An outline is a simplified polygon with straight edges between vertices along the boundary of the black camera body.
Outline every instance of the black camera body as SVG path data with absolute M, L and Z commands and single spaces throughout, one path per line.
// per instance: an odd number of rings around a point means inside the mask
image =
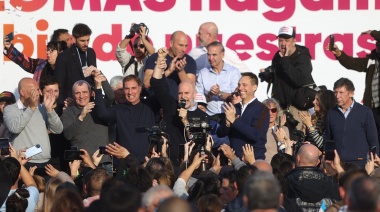
M 139 33 L 140 31 L 140 26 L 146 27 L 147 26 L 143 23 L 139 23 L 141 24 L 136 24 L 132 25 L 131 30 L 132 31 L 136 33 Z
M 208 122 L 206 120 L 208 119 L 202 119 L 198 117 L 194 117 L 189 119 L 189 132 L 192 134 L 193 138 L 192 138 L 195 143 L 196 146 L 204 146 L 206 145 L 207 137 L 208 133 L 212 130 L 212 128 Z
M 153 149 L 158 153 L 162 153 L 162 148 L 163 142 L 161 137 L 163 136 L 168 139 L 169 138 L 168 134 L 167 134 L 161 130 L 162 129 L 158 126 L 154 126 L 150 129 L 149 130 L 148 139 L 150 144 L 148 153 L 148 157 L 150 157 L 152 153 Z M 170 145 L 169 140 L 166 143 Z
M 286 116 L 286 123 L 293 128 L 294 128 L 298 125 L 299 121 L 297 121 L 289 111 L 285 110 L 284 109 L 284 113 Z
M 265 81 L 269 81 L 273 79 L 274 78 L 274 74 L 275 70 L 272 66 L 268 66 L 268 67 L 263 70 L 265 70 L 264 72 L 260 72 L 258 75 L 259 79 L 260 77 L 261 82 Z

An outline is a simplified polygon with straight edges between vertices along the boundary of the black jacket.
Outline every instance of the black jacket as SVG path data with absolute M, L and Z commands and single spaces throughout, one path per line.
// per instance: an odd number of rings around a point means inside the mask
M 290 199 L 296 200 L 297 205 L 301 207 L 305 211 L 318 211 L 321 206 L 322 200 L 324 200 L 326 207 L 341 199 L 340 198 L 337 183 L 336 183 L 322 172 L 319 168 L 315 167 L 298 167 L 289 172 L 286 178 L 286 184 L 288 192 L 286 196 Z
M 280 104 L 281 108 L 285 109 L 290 105 L 295 92 L 297 89 L 305 85 L 313 84 L 314 82 L 311 73 L 312 71 L 311 56 L 308 48 L 304 47 L 305 46 L 296 45 L 296 51 L 292 55 L 285 57 L 281 57 L 278 51 L 275 55 L 272 60 L 272 68 L 274 68 L 274 73 L 272 93 L 272 97 L 278 100 Z

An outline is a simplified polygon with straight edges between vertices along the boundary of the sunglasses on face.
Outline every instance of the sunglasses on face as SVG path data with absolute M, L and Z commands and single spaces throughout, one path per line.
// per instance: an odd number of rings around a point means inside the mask
M 139 47 L 139 48 L 143 49 L 141 48 L 145 48 L 144 44 L 134 44 L 133 46 L 135 49 Z
M 232 95 L 239 96 L 240 96 L 240 93 L 238 92 L 234 92 L 230 95 L 234 96 Z
M 271 108 L 269 109 L 272 113 L 276 113 L 277 112 L 277 108 Z

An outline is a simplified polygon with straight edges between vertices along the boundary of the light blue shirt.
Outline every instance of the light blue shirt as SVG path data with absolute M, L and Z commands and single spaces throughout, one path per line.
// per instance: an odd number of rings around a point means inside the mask
M 347 118 L 354 105 L 355 101 L 353 100 L 352 104 L 350 106 L 346 111 L 347 112 L 343 112 L 343 109 L 342 108 L 338 106 L 338 109 L 342 112 L 345 117 L 345 120 Z
M 30 186 L 25 188 L 27 190 L 28 190 L 30 196 L 27 198 L 28 202 L 28 206 L 26 210 L 26 212 L 34 212 L 34 210 L 38 202 L 39 196 L 39 192 L 37 188 L 33 186 Z M 5 212 L 6 206 L 6 200 L 1 207 L 0 210 L 0 212 Z M 15 188 L 14 190 L 10 190 L 8 196 L 12 195 L 16 190 Z
M 210 91 L 212 86 L 218 84 L 221 92 L 226 93 L 231 93 L 235 90 L 238 85 L 238 82 L 241 76 L 240 71 L 234 67 L 226 63 L 225 62 L 223 68 L 219 74 L 214 71 L 211 67 L 201 69 L 197 77 L 196 85 L 197 93 L 201 93 L 206 96 Z M 213 95 L 209 101 L 207 107 L 207 115 L 213 115 L 223 113 L 222 105 L 225 101 L 217 96 Z

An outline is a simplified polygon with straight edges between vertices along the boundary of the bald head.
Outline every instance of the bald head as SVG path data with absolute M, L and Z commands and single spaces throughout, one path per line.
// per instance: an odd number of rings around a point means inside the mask
M 38 87 L 38 84 L 34 79 L 30 78 L 23 78 L 19 81 L 18 88 L 19 92 L 21 91 L 19 90 L 26 89 L 28 86 L 33 85 L 37 85 Z M 21 93 L 20 94 L 21 96 Z
M 298 167 L 303 166 L 317 166 L 319 163 L 320 162 L 319 157 L 319 151 L 317 147 L 311 144 L 304 144 L 299 150 L 297 156 L 297 165 Z
M 256 167 L 257 167 L 258 170 L 264 171 L 269 173 L 273 173 L 271 172 L 273 171 L 271 166 L 267 161 L 263 160 L 256 160 L 254 164 L 252 164 Z
M 181 58 L 183 57 L 187 49 L 188 45 L 188 38 L 186 34 L 184 32 L 180 31 L 175 31 L 171 36 L 170 47 L 169 51 L 169 55 L 172 57 L 176 57 Z
M 211 22 L 206 22 L 202 24 L 201 24 L 198 31 L 198 37 L 199 41 L 202 46 L 206 46 L 211 43 L 215 41 L 217 41 L 218 31 L 218 29 L 215 23 Z

